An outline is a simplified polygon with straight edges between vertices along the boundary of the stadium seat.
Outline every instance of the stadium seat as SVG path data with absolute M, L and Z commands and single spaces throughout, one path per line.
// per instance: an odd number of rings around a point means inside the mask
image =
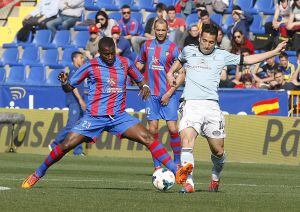
M 297 64 L 297 57 L 295 56 L 289 56 L 289 59 L 290 63 L 294 64 L 294 65 L 296 69 L 298 65 Z
M 222 15 L 220 14 L 215 13 L 210 15 L 211 20 L 213 20 L 217 25 L 221 27 L 222 25 Z
M 118 5 L 117 7 L 114 0 L 98 0 L 96 4 L 96 8 L 97 6 L 98 10 L 105 9 L 103 10 L 114 11 L 119 11 Z
M 56 49 L 47 49 L 49 50 L 45 50 L 43 55 L 41 59 L 41 62 L 35 65 L 34 64 L 31 66 L 49 66 L 51 68 L 58 68 L 62 67 L 58 64 L 59 57 L 58 50 Z
M 231 0 L 229 0 L 229 4 L 228 8 L 223 12 L 226 14 L 231 14 L 232 12 L 233 5 L 233 1 Z
M 253 0 L 236 0 L 235 5 L 236 5 L 240 6 L 243 11 L 250 12 L 254 12 L 252 11 L 253 5 Z
M 231 15 L 227 15 L 227 17 L 225 17 L 225 20 L 222 26 L 222 31 L 225 32 L 226 32 L 229 26 L 233 24 L 234 20 L 233 22 L 233 19 Z
M 69 46 L 70 44 L 71 39 L 71 35 L 69 30 L 59 30 L 61 31 L 57 31 L 53 40 L 52 43 L 43 45 L 41 45 L 43 49 L 48 49 L 61 47 L 64 48 L 65 46 Z
M 16 35 L 13 41 L 14 42 L 9 43 L 5 43 L 1 46 L 4 48 L 16 48 L 17 46 L 21 46 L 25 44 L 31 43 L 32 42 L 32 38 L 33 38 L 32 32 L 30 32 L 29 35 L 28 40 L 25 42 L 19 41 L 18 42 L 17 37 Z
M 175 5 L 174 0 L 158 0 L 158 3 L 162 3 L 166 5 L 167 7 L 170 6 L 174 6 Z
M 157 14 L 155 13 L 149 13 L 146 18 L 145 23 L 145 25 L 148 21 L 150 19 L 157 16 Z
M 273 15 L 270 15 L 266 17 L 265 22 L 265 23 L 272 22 L 274 17 Z
M 115 3 L 119 10 L 121 9 L 123 5 L 128 5 L 132 8 L 134 4 L 134 0 L 115 0 Z
M 26 84 L 33 85 L 43 85 L 45 84 L 46 74 L 45 68 L 42 66 L 34 66 L 36 67 L 31 67 L 30 70 L 29 74 L 28 79 L 25 80 Z
M 117 21 L 117 22 L 122 18 L 122 14 L 119 12 L 111 12 L 113 13 L 109 13 L 108 15 L 110 19 L 113 19 Z
M 60 86 L 61 83 L 60 82 L 57 78 L 59 74 L 60 73 L 65 70 L 61 69 L 53 69 L 49 74 L 46 80 L 46 85 L 53 86 Z
M 64 50 L 61 63 L 59 65 L 60 67 L 58 68 L 63 68 L 67 66 L 72 66 L 72 63 L 71 54 L 74 52 L 79 50 L 75 48 L 68 48 L 64 49 Z
M 86 10 L 93 11 L 97 11 L 98 9 L 98 7 L 94 4 L 94 0 L 85 0 L 85 4 L 84 5 Z
M 132 14 L 131 12 L 131 17 L 135 18 L 141 25 L 143 22 L 143 15 L 141 13 L 137 12 L 133 12 Z
M 90 37 L 90 35 L 88 31 L 81 31 L 79 32 L 75 35 L 75 37 L 73 41 L 72 41 L 71 45 L 75 46 L 77 48 L 85 48 L 88 41 Z
M 16 65 L 18 64 L 18 60 L 19 56 L 18 49 L 16 48 L 8 48 L 10 49 L 6 49 L 3 54 L 0 61 L 0 68 L 1 66 L 10 65 Z
M 274 14 L 275 10 L 274 11 L 274 6 L 273 1 L 269 0 L 257 0 L 254 6 L 250 11 L 252 13 L 259 13 L 261 12 L 265 14 L 265 15 L 269 15 Z
M 295 56 L 296 58 L 296 51 L 285 51 L 288 55 L 289 56 Z
M 35 35 L 33 40 L 32 43 L 27 43 L 19 44 L 24 47 L 33 46 L 37 46 L 39 47 L 45 45 L 49 45 L 51 42 L 51 31 L 49 30 L 38 30 Z
M 264 34 L 265 32 L 265 30 L 263 26 L 262 25 L 262 17 L 259 15 L 253 15 L 253 21 L 251 25 L 250 26 L 250 32 L 252 32 L 254 34 Z
M 193 13 L 189 15 L 188 15 L 186 19 L 186 25 L 189 26 L 192 24 L 197 23 L 198 23 L 199 18 L 198 20 L 198 14 L 197 13 Z
M 88 26 L 86 25 L 87 26 L 81 25 L 77 25 L 72 28 L 76 31 L 88 31 Z M 85 20 L 95 20 L 96 14 L 98 12 L 91 12 L 86 16 Z
M 155 12 L 156 10 L 156 8 L 154 6 L 154 1 L 152 0 L 138 0 L 134 3 L 136 3 L 136 8 L 138 8 L 138 12 L 139 11 L 143 9 L 146 11 L 151 12 Z
M 40 56 L 38 47 L 33 46 L 31 47 L 27 47 L 25 48 L 23 53 L 22 58 L 18 65 L 22 65 L 20 66 L 27 65 L 31 65 L 29 66 L 37 64 L 40 62 L 40 58 L 39 58 Z
M 10 70 L 10 71 L 9 75 L 5 82 L 7 84 L 22 84 L 26 81 L 25 80 L 26 75 L 25 68 L 24 66 L 12 66 Z
M 5 80 L 6 74 L 6 72 L 4 68 L 0 68 L 0 84 L 3 84 Z

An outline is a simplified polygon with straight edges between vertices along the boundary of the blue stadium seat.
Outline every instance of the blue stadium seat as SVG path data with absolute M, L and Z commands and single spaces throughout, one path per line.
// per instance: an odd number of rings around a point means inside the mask
M 273 15 L 270 15 L 266 17 L 265 22 L 265 23 L 272 22 L 274 17 Z
M 122 14 L 119 12 L 111 12 L 113 13 L 109 13 L 108 15 L 110 19 L 113 19 L 117 21 L 117 22 L 122 18 Z
M 67 66 L 72 66 L 72 63 L 71 54 L 74 52 L 79 50 L 75 48 L 68 48 L 64 49 L 64 50 L 61 63 L 60 62 L 60 67 L 58 68 L 63 68 Z
M 8 77 L 5 82 L 5 83 L 10 84 L 22 84 L 26 81 L 25 80 L 26 75 L 25 68 L 24 66 L 12 66 L 10 70 L 9 76 Z
M 225 20 L 222 26 L 222 31 L 225 32 L 226 32 L 229 26 L 233 24 L 234 20 L 233 22 L 233 19 L 231 15 L 228 15 L 225 19 Z
M 58 50 L 56 49 L 47 49 L 49 50 L 45 50 L 43 55 L 41 59 L 41 62 L 35 65 L 34 64 L 31 66 L 49 66 L 51 68 L 58 68 L 62 67 L 58 64 L 59 58 Z
M 170 6 L 174 6 L 175 5 L 174 0 L 158 0 L 158 3 L 162 3 L 166 5 L 167 7 Z
M 223 18 L 221 14 L 213 13 L 215 14 L 211 14 L 210 16 L 211 20 L 213 20 L 217 25 L 221 27 L 222 25 L 222 18 Z
M 31 47 L 27 47 L 25 48 L 23 53 L 22 58 L 18 65 L 22 65 L 20 66 L 27 65 L 34 65 L 39 63 L 40 61 L 40 56 L 38 47 L 33 46 Z
M 98 0 L 96 4 L 96 5 L 98 9 L 98 10 L 105 9 L 103 10 L 114 11 L 119 11 L 119 10 L 118 6 L 115 5 L 115 1 L 113 0 Z
M 265 30 L 263 26 L 262 25 L 262 17 L 259 15 L 254 15 L 253 18 L 254 18 L 252 24 L 250 26 L 250 32 L 252 32 L 254 34 L 264 34 L 265 32 Z
M 25 44 L 30 43 L 32 42 L 32 38 L 33 36 L 31 31 L 30 31 L 28 39 L 26 42 L 19 41 L 18 42 L 17 37 L 16 35 L 12 43 L 5 43 L 1 46 L 4 48 L 16 48 L 17 46 L 21 46 Z
M 138 12 L 139 11 L 143 9 L 149 12 L 155 12 L 156 10 L 156 8 L 154 6 L 154 1 L 152 0 L 138 0 L 134 3 L 136 3 L 136 8 L 138 8 Z
M 71 37 L 70 31 L 68 30 L 59 30 L 61 31 L 57 31 L 53 40 L 52 43 L 44 45 L 42 45 L 43 50 L 44 49 L 48 49 L 61 47 L 64 48 L 66 46 L 70 45 Z
M 76 31 L 88 31 L 88 26 L 81 25 L 77 25 L 72 28 Z M 95 17 L 97 12 L 91 12 L 86 16 L 85 20 L 95 20 Z
M 8 48 L 10 49 L 6 49 L 3 54 L 0 61 L 0 68 L 1 66 L 10 65 L 16 65 L 18 64 L 18 60 L 19 56 L 18 49 L 16 48 Z
M 294 64 L 295 68 L 297 68 L 297 57 L 295 56 L 289 56 L 289 59 L 290 63 Z
M 252 12 L 253 4 L 253 0 L 236 0 L 235 4 L 241 7 L 242 10 L 248 12 Z
M 49 45 L 51 42 L 51 31 L 49 30 L 38 30 L 35 35 L 33 40 L 32 43 L 27 43 L 19 44 L 24 47 L 33 46 L 38 46 Z
M 198 14 L 197 13 L 193 13 L 189 15 L 188 15 L 186 19 L 186 25 L 189 26 L 192 24 L 197 23 L 198 23 L 199 18 L 198 20 Z
M 78 32 L 75 36 L 74 41 L 73 39 L 72 45 L 76 47 L 77 48 L 83 48 L 85 49 L 87 43 L 90 37 L 90 35 L 88 31 L 82 31 Z
M 229 0 L 229 4 L 228 8 L 223 12 L 226 14 L 231 14 L 232 12 L 233 4 L 233 0 Z
M 157 16 L 157 14 L 155 13 L 149 13 L 146 18 L 145 23 L 145 25 L 148 21 L 150 19 Z
M 288 55 L 289 56 L 295 56 L 296 58 L 296 51 L 285 51 Z
M 45 84 L 46 76 L 46 71 L 44 67 L 42 66 L 34 66 L 36 67 L 31 67 L 30 70 L 29 74 L 28 79 L 25 80 L 26 84 L 33 85 L 43 85 Z
M 85 1 L 84 5 L 86 10 L 91 11 L 96 11 L 97 9 L 97 8 L 94 3 L 94 0 L 85 0 Z
M 137 12 L 133 12 L 132 14 L 131 12 L 131 17 L 135 18 L 141 25 L 143 22 L 143 15 L 141 13 Z
M 115 0 L 115 3 L 119 10 L 120 10 L 123 5 L 128 5 L 132 8 L 134 4 L 134 0 Z
M 4 68 L 0 68 L 0 84 L 3 84 L 5 80 L 6 76 L 6 72 Z
M 265 15 L 269 15 L 274 14 L 275 10 L 274 9 L 274 5 L 272 0 L 257 0 L 253 8 L 250 12 L 254 13 L 258 13 L 261 12 L 265 14 Z
M 59 74 L 60 73 L 65 70 L 61 69 L 53 69 L 49 74 L 46 80 L 46 85 L 55 86 L 60 86 L 60 82 L 57 78 Z

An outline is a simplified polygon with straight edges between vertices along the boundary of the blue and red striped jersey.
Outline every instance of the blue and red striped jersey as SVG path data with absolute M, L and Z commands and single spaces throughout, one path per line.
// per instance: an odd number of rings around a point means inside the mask
M 163 43 L 159 43 L 156 39 L 152 40 L 149 40 L 145 42 L 141 48 L 141 51 L 137 61 L 145 65 L 145 71 L 143 74 L 151 89 L 151 95 L 160 96 L 164 95 L 170 88 L 167 82 L 166 76 L 172 65 L 177 58 L 179 54 L 179 50 L 176 45 L 176 44 L 168 40 Z
M 115 62 L 110 66 L 105 63 L 100 57 L 95 58 L 87 62 L 79 68 L 70 80 L 70 86 L 77 87 L 86 77 L 89 91 L 88 93 L 87 110 L 92 116 L 114 115 L 122 113 L 125 109 L 126 105 L 126 84 L 127 76 L 131 77 L 136 83 L 143 81 L 143 77 L 134 64 L 127 58 L 117 56 Z

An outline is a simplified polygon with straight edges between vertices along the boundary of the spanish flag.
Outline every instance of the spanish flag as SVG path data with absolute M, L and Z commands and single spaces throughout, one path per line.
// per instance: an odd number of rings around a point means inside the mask
M 259 115 L 276 114 L 279 110 L 279 98 L 271 98 L 273 99 L 269 99 L 257 102 L 256 103 L 252 105 L 252 111 L 255 115 Z

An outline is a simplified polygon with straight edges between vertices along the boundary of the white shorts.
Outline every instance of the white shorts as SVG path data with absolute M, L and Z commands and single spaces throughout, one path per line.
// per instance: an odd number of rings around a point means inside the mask
M 209 100 L 188 100 L 183 103 L 182 114 L 180 121 L 179 128 L 179 132 L 186 128 L 191 127 L 195 129 L 197 133 L 205 137 L 212 138 L 225 138 L 226 136 L 224 128 L 225 126 L 225 119 L 217 101 Z

